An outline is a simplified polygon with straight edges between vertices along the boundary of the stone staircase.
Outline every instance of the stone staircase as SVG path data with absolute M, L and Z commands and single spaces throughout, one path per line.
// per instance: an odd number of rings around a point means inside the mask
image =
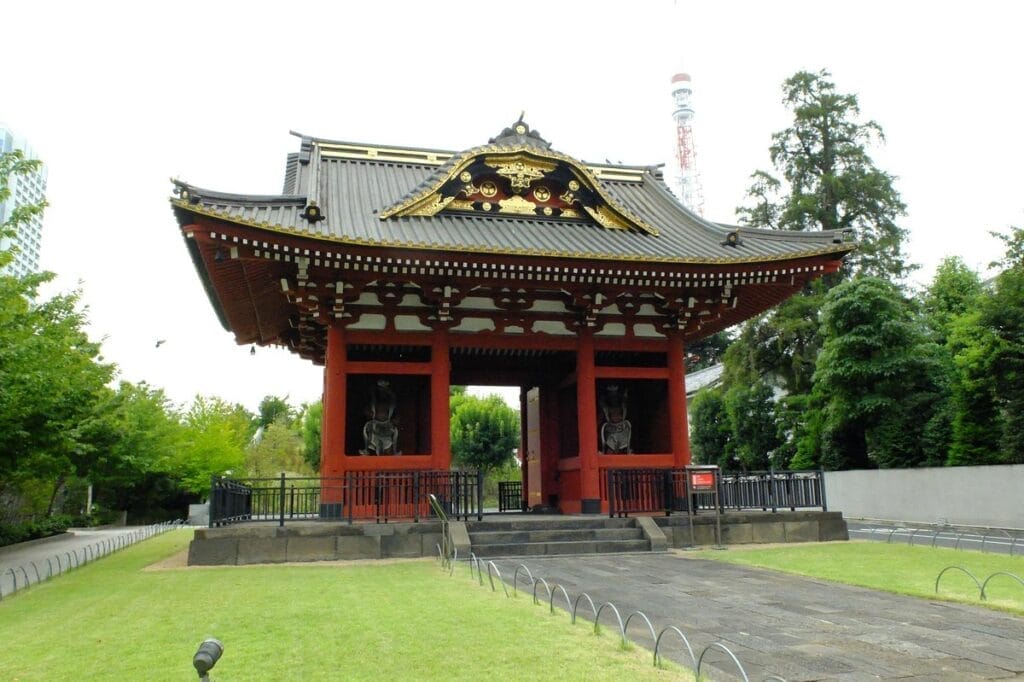
M 543 520 L 526 518 L 506 519 L 491 519 L 481 522 L 468 522 L 467 526 L 472 552 L 479 558 L 583 554 L 597 554 L 651 551 L 651 544 L 634 518 L 589 518 L 567 517 Z

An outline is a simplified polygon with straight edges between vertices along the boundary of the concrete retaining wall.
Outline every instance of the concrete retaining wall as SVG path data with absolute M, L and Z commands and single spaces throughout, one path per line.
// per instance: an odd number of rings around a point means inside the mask
M 1009 528 L 1024 528 L 1024 464 L 990 466 L 842 471 L 824 473 L 828 509 L 840 511 L 848 518 L 882 519 L 917 523 L 941 523 Z
M 235 565 L 351 559 L 368 559 L 437 556 L 436 545 L 441 542 L 441 524 L 435 522 L 351 525 L 335 523 L 311 522 L 280 527 L 275 524 L 243 524 L 220 528 L 197 528 L 189 549 L 188 565 Z
M 722 544 L 731 544 L 809 542 L 844 540 L 849 539 L 846 523 L 841 512 L 802 511 L 792 512 L 786 511 L 777 513 L 763 512 L 730 512 L 722 516 L 721 523 Z M 667 517 L 654 517 L 655 521 L 664 533 L 669 547 L 683 548 L 691 545 L 689 518 L 686 514 Z M 694 516 L 693 545 L 713 545 L 715 541 L 715 521 L 713 513 Z

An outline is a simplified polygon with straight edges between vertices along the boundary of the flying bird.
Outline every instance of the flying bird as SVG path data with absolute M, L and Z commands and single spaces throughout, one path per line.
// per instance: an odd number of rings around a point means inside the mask
M 158 348 L 167 341 L 164 339 L 160 339 L 156 341 L 155 347 Z

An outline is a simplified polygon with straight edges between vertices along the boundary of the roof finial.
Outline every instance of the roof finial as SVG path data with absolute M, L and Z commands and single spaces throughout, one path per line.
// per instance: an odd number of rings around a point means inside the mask
M 525 115 L 525 110 L 522 110 L 519 117 L 517 121 L 517 123 L 522 123 L 524 119 Z

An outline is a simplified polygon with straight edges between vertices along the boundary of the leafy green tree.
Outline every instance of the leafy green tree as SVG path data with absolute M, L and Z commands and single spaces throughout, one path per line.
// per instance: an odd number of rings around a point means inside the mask
M 742 221 L 748 225 L 793 230 L 850 230 L 860 244 L 851 264 L 855 274 L 870 275 L 897 280 L 908 272 L 902 251 L 906 231 L 897 225 L 896 219 L 905 213 L 905 207 L 893 185 L 894 177 L 878 169 L 868 153 L 868 147 L 885 140 L 881 127 L 875 121 L 861 121 L 857 96 L 837 92 L 828 70 L 815 73 L 800 71 L 783 83 L 783 104 L 793 112 L 793 125 L 773 135 L 769 153 L 777 176 L 767 171 L 755 171 L 748 196 L 754 203 L 736 210 Z
M 721 362 L 731 340 L 727 332 L 722 331 L 704 338 L 687 346 L 686 351 L 687 372 L 695 372 Z
M 83 465 L 77 473 L 94 485 L 94 500 L 109 509 L 148 511 L 152 503 L 159 503 L 159 494 L 178 488 L 173 475 L 175 458 L 183 440 L 184 430 L 178 414 L 162 390 L 152 388 L 145 383 L 135 384 L 122 381 L 116 391 L 110 390 L 106 398 L 97 405 L 96 455 Z
M 304 455 L 304 444 L 300 435 L 282 415 L 279 419 L 262 430 L 247 448 L 245 458 L 245 469 L 248 476 L 258 478 L 274 476 L 282 472 L 294 475 L 307 476 L 313 472 Z
M 725 469 L 731 469 L 729 458 L 731 434 L 732 430 L 721 387 L 703 389 L 695 395 L 690 404 L 691 445 L 694 461 L 700 464 L 715 464 Z
M 1009 463 L 1024 463 L 1024 329 L 1024 230 L 1013 227 L 1008 235 L 1000 235 L 1006 246 L 1006 257 L 994 265 L 1004 268 L 993 282 L 992 288 L 977 299 L 974 309 L 952 320 L 948 343 L 956 370 L 953 383 L 954 412 L 949 463 L 955 465 Z
M 906 232 L 896 222 L 906 209 L 894 187 L 894 177 L 876 167 L 867 150 L 884 139 L 880 126 L 873 121 L 862 121 L 856 96 L 838 92 L 827 70 L 816 73 L 801 71 L 783 83 L 783 103 L 794 115 L 790 126 L 774 135 L 769 149 L 773 170 L 753 173 L 747 205 L 736 209 L 741 222 L 752 226 L 788 230 L 845 230 L 858 241 L 858 247 L 842 272 L 816 280 L 772 310 L 746 323 L 725 355 L 726 372 L 723 382 L 726 397 L 732 391 L 734 407 L 758 378 L 788 394 L 781 404 L 774 406 L 775 438 L 768 437 L 771 415 L 762 404 L 757 432 L 765 435 L 761 442 L 779 441 L 775 454 L 803 466 L 817 466 L 821 453 L 810 451 L 821 443 L 822 416 L 801 413 L 808 406 L 823 340 L 820 312 L 830 288 L 850 276 L 877 276 L 897 281 L 909 271 L 902 250 Z
M 182 444 L 176 455 L 173 467 L 183 489 L 205 497 L 209 493 L 211 476 L 241 475 L 244 469 L 246 448 L 252 436 L 253 415 L 239 405 L 232 405 L 218 398 L 197 396 L 183 416 L 183 423 L 185 431 Z
M 26 159 L 20 149 L 0 154 L 0 205 L 5 202 L 11 197 L 10 186 L 10 178 L 19 175 L 28 175 L 38 170 L 41 165 L 41 161 Z M 0 225 L 0 237 L 15 237 L 19 226 L 27 223 L 34 217 L 42 214 L 46 206 L 46 201 L 36 203 L 22 203 L 12 211 Z M 0 267 L 7 265 L 13 260 L 13 253 L 9 251 L 0 251 Z
M 782 442 L 779 436 L 775 413 L 774 392 L 769 384 L 761 380 L 757 380 L 748 385 L 734 384 L 726 393 L 724 398 L 725 406 L 731 428 L 731 447 L 727 449 L 733 458 L 729 469 L 741 468 L 745 470 L 767 470 L 773 466 L 772 456 L 775 450 Z
M 301 420 L 301 433 L 303 444 L 303 455 L 310 468 L 314 471 L 319 471 L 321 456 L 321 442 L 323 410 L 322 401 L 317 401 L 303 406 Z
M 294 411 L 287 401 L 287 397 L 281 398 L 271 395 L 264 397 L 259 406 L 258 411 L 258 419 L 259 425 L 265 428 L 279 421 L 283 420 L 290 422 L 294 415 Z
M 960 257 L 952 256 L 944 259 L 937 268 L 932 281 L 923 296 L 923 307 L 930 326 L 934 329 L 941 344 L 946 342 L 955 319 L 966 314 L 976 306 L 983 292 L 981 280 L 977 273 L 968 267 Z
M 450 431 L 453 461 L 457 466 L 476 469 L 486 472 L 492 469 L 506 465 L 513 457 L 513 452 L 519 445 L 520 429 L 518 412 L 509 407 L 497 394 L 483 398 L 461 393 L 452 396 L 450 403 L 451 408 Z
M 929 459 L 924 436 L 929 423 L 934 418 L 942 397 L 942 357 L 938 346 L 929 340 L 922 325 L 895 285 L 879 278 L 864 277 L 838 285 L 830 293 L 822 313 L 823 346 L 817 362 L 811 408 L 821 412 L 820 464 L 829 469 L 920 466 Z

